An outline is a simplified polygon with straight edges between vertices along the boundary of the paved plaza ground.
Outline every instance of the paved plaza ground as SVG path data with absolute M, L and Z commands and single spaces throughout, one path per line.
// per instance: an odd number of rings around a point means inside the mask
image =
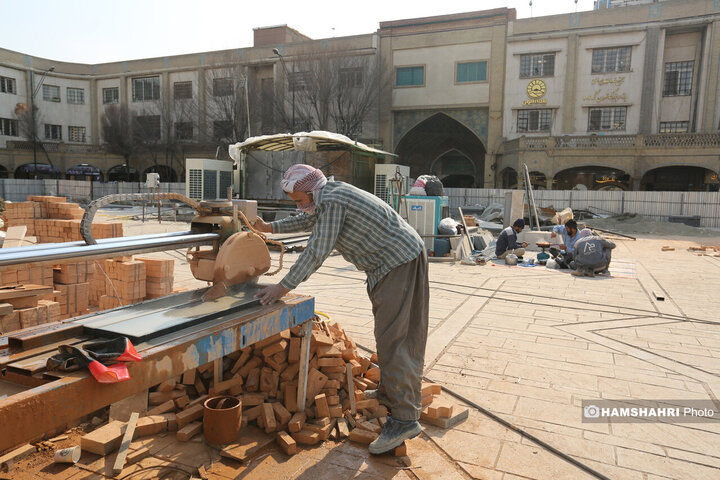
M 189 471 L 199 463 L 214 461 L 209 478 L 301 478 L 305 479 L 388 478 L 517 480 L 521 479 L 574 480 L 602 478 L 637 480 L 688 479 L 720 479 L 720 422 L 685 424 L 643 423 L 582 423 L 582 400 L 619 399 L 717 400 L 720 395 L 720 258 L 689 252 L 690 245 L 720 245 L 719 238 L 641 238 L 636 241 L 618 240 L 609 277 L 582 278 L 542 267 L 468 266 L 457 263 L 430 264 L 430 330 L 425 360 L 425 376 L 475 403 L 515 427 L 511 429 L 473 407 L 468 420 L 449 431 L 425 425 L 422 435 L 408 443 L 409 466 L 390 456 L 371 457 L 364 448 L 346 442 L 305 449 L 292 458 L 272 449 L 244 467 L 229 463 L 201 442 L 178 443 L 158 438 L 149 440 L 154 454 L 129 471 L 144 479 L 142 467 L 171 464 Z M 339 322 L 358 344 L 374 350 L 373 319 L 362 273 L 335 254 L 295 292 L 315 296 L 316 308 Z M 192 279 L 182 251 L 153 254 L 176 258 L 176 286 L 192 289 L 205 284 Z M 128 225 L 125 235 L 162 229 L 179 230 L 185 225 L 165 224 Z M 103 471 L 97 464 L 74 469 L 73 478 L 101 478 L 88 473 Z M 296 261 L 298 254 L 285 255 L 285 269 Z M 524 432 L 544 442 L 540 444 L 518 432 Z M 661 252 L 664 245 L 675 247 L 674 251 Z

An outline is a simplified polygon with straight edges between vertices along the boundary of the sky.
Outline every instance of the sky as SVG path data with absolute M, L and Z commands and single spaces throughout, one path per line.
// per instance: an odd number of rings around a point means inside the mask
M 593 0 L 534 0 L 531 8 L 528 0 L 455 0 L 444 2 L 421 0 L 363 0 L 355 2 L 339 0 L 274 1 L 222 0 L 26 0 L 22 1 L 4 1 L 0 14 L 3 34 L 0 40 L 0 47 L 51 60 L 91 64 L 247 47 L 253 46 L 253 28 L 285 24 L 314 39 L 373 33 L 382 21 L 386 21 L 476 11 L 503 7 L 516 8 L 518 18 L 524 18 L 592 10 Z

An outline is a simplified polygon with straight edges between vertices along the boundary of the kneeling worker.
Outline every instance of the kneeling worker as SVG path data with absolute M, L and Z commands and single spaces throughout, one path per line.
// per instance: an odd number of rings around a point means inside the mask
M 524 220 L 521 218 L 515 221 L 512 226 L 505 228 L 500 234 L 497 240 L 495 254 L 498 259 L 504 259 L 508 254 L 513 253 L 521 260 L 525 252 L 525 248 L 528 246 L 527 241 L 520 244 L 517 243 L 517 234 L 523 231 L 524 225 Z
M 378 438 L 369 445 L 369 453 L 378 454 L 389 451 L 422 432 L 419 421 L 422 405 L 421 386 L 428 329 L 429 302 L 428 263 L 423 241 L 414 229 L 387 204 L 374 195 L 342 182 L 328 182 L 320 170 L 304 164 L 296 164 L 285 172 L 281 187 L 304 213 L 267 224 L 258 217 L 256 227 L 262 232 L 285 233 L 312 230 L 305 249 L 280 283 L 264 288 L 257 294 L 263 305 L 271 304 L 306 280 L 315 272 L 334 249 L 367 275 L 367 291 L 370 298 L 375 322 L 374 330 L 381 376 L 377 391 L 365 391 L 365 398 L 375 398 L 390 409 L 391 413 Z
M 580 231 L 579 238 L 575 244 L 575 249 L 574 258 L 570 265 L 574 270 L 570 273 L 575 276 L 593 276 L 597 273 L 607 273 L 611 257 L 611 250 L 617 246 L 614 243 L 592 233 L 589 229 L 586 228 Z

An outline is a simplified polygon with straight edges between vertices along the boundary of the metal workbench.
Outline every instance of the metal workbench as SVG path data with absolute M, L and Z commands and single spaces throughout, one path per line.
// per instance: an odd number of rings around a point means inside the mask
M 97 330 L 97 325 L 116 324 L 119 318 L 129 318 L 155 310 L 168 310 L 168 306 L 175 309 L 178 317 L 177 305 L 206 290 L 201 289 L 65 321 L 59 324 L 48 324 L 7 335 L 9 348 L 0 351 L 0 367 L 11 373 L 5 377 L 35 387 L 0 400 L 0 423 L 3 432 L 0 436 L 0 452 L 71 424 L 86 415 L 197 367 L 219 359 L 287 329 L 300 326 L 302 338 L 297 403 L 301 412 L 305 405 L 312 319 L 314 315 L 314 298 L 300 295 L 289 295 L 273 305 L 263 306 L 253 302 L 242 308 L 232 308 L 233 297 L 224 297 L 208 304 L 217 307 L 204 319 L 195 319 L 177 328 L 164 329 L 156 336 L 139 337 L 143 341 L 135 346 L 143 358 L 140 362 L 127 363 L 131 380 L 114 384 L 99 384 L 87 371 L 59 374 L 48 372 L 30 374 L 25 377 L 10 367 L 23 361 L 28 365 L 42 365 L 43 360 L 56 351 L 57 344 L 65 342 L 79 344 L 99 336 L 108 337 L 107 332 Z M 193 308 L 196 313 L 198 306 L 196 301 Z

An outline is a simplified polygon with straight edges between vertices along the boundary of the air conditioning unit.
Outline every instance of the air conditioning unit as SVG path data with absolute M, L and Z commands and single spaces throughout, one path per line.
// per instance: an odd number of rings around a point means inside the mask
M 433 236 L 437 234 L 437 228 L 441 220 L 449 215 L 449 205 L 447 196 L 438 197 L 434 196 L 408 196 L 404 197 L 407 205 L 408 223 L 422 236 L 427 250 L 432 250 L 434 242 Z
M 398 172 L 403 178 L 403 191 L 402 193 L 406 195 L 409 191 L 410 186 L 409 182 L 410 168 L 411 167 L 397 164 L 375 164 L 374 194 L 387 203 L 391 203 L 392 187 L 390 180 L 394 178 Z
M 227 188 L 232 187 L 233 181 L 233 162 L 222 160 L 195 158 L 188 158 L 186 161 L 186 196 L 195 200 L 214 200 L 220 198 L 227 198 Z

